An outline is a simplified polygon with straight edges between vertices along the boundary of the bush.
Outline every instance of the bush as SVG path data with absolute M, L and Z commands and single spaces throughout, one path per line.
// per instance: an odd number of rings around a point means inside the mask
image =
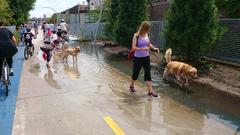
M 16 38 L 18 45 L 20 42 L 20 33 L 17 31 L 16 31 L 13 33 L 15 38 Z
M 172 4 L 168 12 L 166 17 L 168 24 L 164 32 L 164 35 L 166 39 L 167 47 L 171 47 L 176 55 L 181 56 L 185 59 L 189 61 L 195 61 L 205 54 L 216 45 L 220 38 L 223 32 L 223 28 L 220 26 L 218 18 L 218 12 L 216 7 L 214 4 L 214 0 L 173 0 Z
M 111 0 L 110 3 L 109 3 L 105 5 L 109 8 L 108 9 L 106 13 L 106 18 L 105 33 L 108 37 L 110 39 L 115 41 L 119 44 L 124 46 L 131 47 L 131 42 L 133 35 L 137 30 L 141 22 L 147 19 L 147 0 L 129 1 L 131 0 Z
M 124 0 L 120 0 L 119 3 L 119 13 L 117 17 L 117 19 L 114 25 L 114 35 L 116 39 L 117 43 L 129 47 L 131 47 L 131 43 L 133 35 L 138 29 L 139 26 L 141 22 L 147 19 L 147 0 L 139 0 L 135 1 Z

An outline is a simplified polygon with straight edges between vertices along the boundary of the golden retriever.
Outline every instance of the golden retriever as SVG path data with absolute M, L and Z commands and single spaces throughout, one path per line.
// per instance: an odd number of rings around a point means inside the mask
M 183 84 L 185 83 L 181 80 L 184 79 L 185 79 L 185 82 L 188 86 L 188 80 L 191 76 L 193 79 L 197 79 L 198 77 L 197 73 L 197 69 L 196 68 L 191 66 L 191 65 L 181 62 L 176 61 L 172 61 L 172 49 L 170 48 L 166 50 L 165 56 L 167 64 L 167 66 L 165 68 L 163 76 L 163 79 L 168 75 L 170 74 L 175 76 L 177 80 L 178 81 Z
M 68 56 L 71 55 L 73 58 L 73 63 L 74 61 L 74 56 L 76 59 L 76 63 L 77 61 L 77 55 L 80 51 L 80 47 L 78 46 L 79 47 L 72 48 L 68 48 L 64 50 L 63 49 L 62 56 L 63 61 L 65 58 L 67 63 Z

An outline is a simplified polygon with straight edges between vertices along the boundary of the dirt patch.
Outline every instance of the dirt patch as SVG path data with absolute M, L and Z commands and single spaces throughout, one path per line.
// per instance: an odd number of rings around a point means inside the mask
M 215 64 L 215 67 L 214 68 L 207 71 L 201 76 L 206 77 L 207 77 L 212 79 L 218 82 L 226 84 L 240 89 L 240 68 L 234 67 L 233 67 L 226 65 Z
M 214 63 L 214 68 L 212 68 L 201 73 L 199 79 L 195 80 L 195 82 L 213 87 L 213 88 L 231 95 L 235 96 L 240 97 L 240 68 L 238 67 L 233 67 L 229 65 L 225 65 L 217 63 Z

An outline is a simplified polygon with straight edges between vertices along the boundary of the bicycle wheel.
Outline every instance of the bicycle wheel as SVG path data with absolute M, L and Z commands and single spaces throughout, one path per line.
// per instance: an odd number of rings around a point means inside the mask
M 3 71 L 3 75 L 5 88 L 5 95 L 8 96 L 8 92 L 9 90 L 8 86 L 10 82 L 9 78 L 10 80 L 9 75 L 9 71 L 10 73 L 8 65 L 4 65 Z M 5 62 L 5 64 L 6 64 L 6 63 Z
M 30 52 L 31 58 L 34 54 L 34 45 L 33 45 L 30 50 Z
M 5 84 L 5 91 L 6 89 L 5 95 L 7 98 L 8 94 L 8 90 L 9 92 L 8 85 L 9 84 Z
M 28 46 L 26 46 L 24 50 L 24 57 L 26 61 L 28 58 L 28 49 L 29 51 Z

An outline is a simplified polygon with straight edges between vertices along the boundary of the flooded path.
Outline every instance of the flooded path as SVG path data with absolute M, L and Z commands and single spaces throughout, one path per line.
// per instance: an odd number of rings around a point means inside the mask
M 128 90 L 131 71 L 131 62 L 119 57 L 113 56 L 104 51 L 101 47 L 94 48 L 89 44 L 80 44 L 81 50 L 78 59 L 77 65 L 72 63 L 72 57 L 69 57 L 68 63 L 64 63 L 56 57 L 52 62 L 50 68 L 46 68 L 44 61 L 40 60 L 40 56 L 37 55 L 24 63 L 24 68 L 22 72 L 21 82 L 17 101 L 17 105 L 13 131 L 13 135 L 111 135 L 115 134 L 103 119 L 108 116 L 113 119 L 126 135 L 206 135 L 240 135 L 240 100 L 224 95 L 208 89 L 207 87 L 197 86 L 192 87 L 190 93 L 186 93 L 163 82 L 159 74 L 154 69 L 152 72 L 154 85 L 157 89 L 159 93 L 159 98 L 148 98 L 145 86 L 142 80 L 142 73 L 139 81 L 136 86 L 137 91 L 136 94 L 130 94 Z M 35 42 L 39 46 L 41 41 L 39 40 Z M 78 45 L 76 42 L 73 46 Z

